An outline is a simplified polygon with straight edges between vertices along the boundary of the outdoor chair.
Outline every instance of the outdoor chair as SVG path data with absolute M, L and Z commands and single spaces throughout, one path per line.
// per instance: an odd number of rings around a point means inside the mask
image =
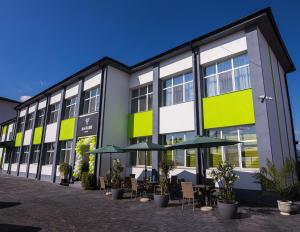
M 182 194 L 182 212 L 184 207 L 184 202 L 187 201 L 188 203 L 188 205 L 191 200 L 192 200 L 193 206 L 193 210 L 194 212 L 195 204 L 195 196 L 197 192 L 193 190 L 193 186 L 192 182 L 181 182 Z
M 139 192 L 140 194 L 141 195 L 143 191 L 143 187 L 139 185 L 138 184 L 136 179 L 135 178 L 131 178 L 131 198 L 133 197 L 133 193 L 135 193 L 135 197 L 136 199 Z

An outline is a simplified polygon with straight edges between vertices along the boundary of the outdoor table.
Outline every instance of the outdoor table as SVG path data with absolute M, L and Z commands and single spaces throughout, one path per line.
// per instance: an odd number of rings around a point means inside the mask
M 210 190 L 214 188 L 214 186 L 208 185 L 206 185 L 206 189 L 205 190 L 205 185 L 203 184 L 196 184 L 198 185 L 193 185 L 193 187 L 196 191 L 200 192 L 205 191 L 205 197 L 209 197 L 208 198 L 208 202 L 210 206 L 210 201 L 211 197 L 210 192 L 211 192 Z M 207 203 L 207 201 L 206 201 L 207 199 L 205 199 L 205 203 Z M 209 194 L 206 193 L 208 192 Z

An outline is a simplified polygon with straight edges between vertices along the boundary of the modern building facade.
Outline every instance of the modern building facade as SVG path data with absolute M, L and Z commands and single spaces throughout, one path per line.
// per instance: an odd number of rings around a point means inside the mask
M 280 35 L 270 9 L 267 8 L 135 65 L 130 67 L 110 58 L 106 57 L 78 72 L 17 106 L 18 115 L 15 121 L 2 124 L 1 140 L 14 139 L 14 150 L 9 157 L 3 159 L 2 167 L 5 172 L 15 175 L 55 182 L 59 177 L 58 169 L 60 162 L 67 161 L 74 167 L 76 158 L 75 145 L 79 139 L 94 136 L 98 147 L 110 144 L 123 146 L 142 141 L 149 141 L 162 144 L 173 144 L 197 135 L 206 135 L 242 141 L 243 143 L 234 146 L 214 148 L 207 150 L 207 174 L 223 160 L 234 164 L 240 178 L 235 187 L 242 190 L 261 190 L 260 186 L 254 182 L 253 175 L 260 167 L 265 165 L 267 158 L 273 161 L 277 166 L 281 166 L 285 158 L 296 159 L 294 131 L 286 79 L 287 73 L 293 72 L 295 68 Z M 171 174 L 196 182 L 196 173 L 203 173 L 201 162 L 197 157 L 197 149 L 169 151 L 164 155 L 175 161 L 176 167 Z M 138 177 L 143 173 L 145 161 L 153 175 L 157 172 L 161 155 L 157 152 L 146 153 L 136 151 L 135 153 L 114 155 L 126 166 L 124 176 L 134 172 Z M 95 170 L 97 176 L 104 175 L 109 166 L 109 157 L 96 157 Z

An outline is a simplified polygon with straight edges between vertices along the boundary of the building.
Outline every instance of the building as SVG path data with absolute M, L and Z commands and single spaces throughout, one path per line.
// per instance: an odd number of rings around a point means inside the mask
M 0 97 L 0 124 L 4 123 L 4 122 L 9 120 L 17 116 L 17 112 L 15 109 L 15 108 L 20 102 L 10 99 L 2 97 Z
M 130 67 L 110 58 L 105 57 L 17 106 L 18 114 L 13 134 L 15 147 L 10 158 L 4 159 L 3 170 L 13 175 L 52 181 L 57 181 L 59 162 L 66 161 L 75 166 L 75 143 L 83 137 L 94 136 L 98 147 L 110 144 L 121 146 L 147 140 L 156 143 L 172 144 L 184 140 L 197 134 L 215 136 L 245 142 L 234 146 L 209 149 L 207 163 L 210 168 L 207 173 L 222 160 L 226 160 L 234 164 L 240 178 L 235 187 L 240 190 L 255 191 L 260 190 L 260 186 L 254 182 L 253 175 L 260 167 L 265 165 L 267 158 L 271 159 L 277 166 L 281 166 L 285 158 L 296 159 L 293 124 L 286 79 L 286 75 L 296 70 L 283 42 L 269 7 L 149 59 Z M 167 158 L 175 160 L 176 168 L 171 174 L 196 182 L 196 173 L 204 173 L 201 169 L 201 160 L 197 159 L 196 150 L 168 151 Z M 156 152 L 148 153 L 136 152 L 137 153 L 117 155 L 126 167 L 124 176 L 134 172 L 141 177 L 145 161 L 154 174 L 158 168 L 160 155 Z M 97 176 L 104 175 L 109 163 L 108 157 L 104 156 L 96 160 L 95 171 Z

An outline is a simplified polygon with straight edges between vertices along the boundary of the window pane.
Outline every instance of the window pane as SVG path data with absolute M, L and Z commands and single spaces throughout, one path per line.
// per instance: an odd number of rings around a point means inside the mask
M 89 111 L 89 100 L 84 100 L 83 113 L 83 114 L 87 114 Z
M 232 68 L 231 64 L 231 60 L 230 59 L 217 64 L 218 70 L 218 72 L 222 72 L 228 70 Z
M 207 97 L 212 96 L 218 95 L 217 94 L 217 81 L 216 76 L 210 76 L 212 77 L 205 78 L 206 88 L 206 95 Z
M 257 143 L 255 142 L 248 142 L 243 144 L 242 145 L 242 167 L 245 168 L 259 168 L 259 160 L 258 156 Z
M 182 133 L 176 133 L 178 134 L 174 134 L 173 137 L 173 144 L 174 144 L 184 141 L 184 134 Z
M 139 100 L 139 112 L 146 111 L 147 107 L 146 109 L 146 96 L 142 96 L 144 97 L 140 97 Z
M 183 82 L 183 76 L 181 75 L 177 77 L 174 77 L 173 80 L 173 85 L 176 85 L 184 83 Z
M 99 112 L 100 102 L 100 97 L 101 96 L 97 95 L 96 100 L 96 111 Z
M 150 85 L 148 87 L 148 93 L 152 93 L 153 91 L 153 87 L 154 86 Z
M 163 88 L 167 88 L 172 86 L 172 79 L 167 79 L 169 80 L 165 80 L 163 83 Z
M 95 112 L 96 108 L 95 110 L 96 102 L 96 98 L 91 98 L 90 101 L 89 113 L 91 113 Z
M 190 150 L 186 150 L 186 167 L 196 167 L 196 149 L 188 149 Z
M 222 161 L 221 147 L 213 147 L 215 148 L 210 148 L 209 151 L 209 166 L 212 167 L 218 167 L 219 165 Z
M 95 97 L 97 93 L 97 89 L 94 89 L 90 91 L 90 97 Z
M 136 89 L 132 91 L 132 97 L 136 97 L 140 94 L 139 93 L 138 91 L 140 90 Z
M 173 88 L 174 93 L 173 102 L 174 104 L 178 104 L 183 102 L 183 86 L 181 85 L 179 86 L 177 86 Z
M 175 150 L 174 153 L 174 161 L 176 166 L 184 166 L 184 150 Z
M 237 128 L 224 128 L 222 131 L 223 135 L 222 138 L 230 140 L 238 140 Z
M 209 130 L 209 135 L 210 137 L 221 138 L 220 130 Z
M 152 104 L 153 100 L 152 102 L 152 96 L 154 95 L 150 94 L 148 96 L 148 110 L 151 110 L 152 108 Z
M 234 70 L 234 74 L 235 84 L 236 90 L 241 90 L 246 89 L 251 87 L 250 77 L 249 70 L 249 66 L 245 66 L 247 67 L 244 67 Z
M 168 88 L 170 89 L 166 89 L 163 91 L 164 97 L 164 106 L 167 106 L 172 105 L 172 88 Z
M 193 81 L 193 77 L 191 72 L 189 73 L 184 74 L 185 82 Z
M 147 86 L 145 87 L 140 88 L 140 95 L 144 95 L 147 94 Z
M 216 74 L 216 66 L 214 63 L 213 65 L 207 66 L 204 70 L 204 76 L 209 76 L 215 74 Z
M 239 160 L 238 149 L 238 145 L 233 145 L 231 146 L 224 146 L 225 158 L 225 160 L 236 167 L 239 167 Z
M 249 64 L 248 58 L 247 54 L 244 54 L 233 58 L 233 64 L 235 68 L 241 66 L 248 64 Z
M 132 99 L 131 104 L 131 112 L 133 113 L 138 112 L 138 98 L 134 98 L 136 99 Z
M 188 82 L 190 83 L 186 83 L 184 86 L 185 90 L 185 102 L 191 101 L 194 100 L 193 87 L 193 82 Z
M 232 80 L 232 71 L 228 71 L 230 72 L 224 72 L 226 73 L 219 74 L 219 88 L 220 94 L 227 93 L 233 91 Z
M 240 132 L 240 139 L 241 141 L 248 140 L 254 140 L 258 139 L 256 137 L 256 130 L 255 126 L 244 126 L 239 128 Z

